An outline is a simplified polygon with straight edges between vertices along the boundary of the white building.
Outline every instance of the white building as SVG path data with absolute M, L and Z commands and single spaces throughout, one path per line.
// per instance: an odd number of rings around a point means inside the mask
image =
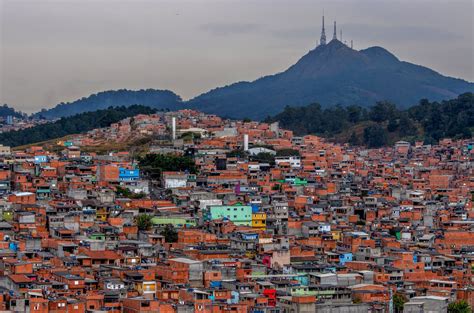
M 275 162 L 278 166 L 281 164 L 287 163 L 289 164 L 291 168 L 300 168 L 301 166 L 301 158 L 298 156 L 280 156 L 275 158 Z

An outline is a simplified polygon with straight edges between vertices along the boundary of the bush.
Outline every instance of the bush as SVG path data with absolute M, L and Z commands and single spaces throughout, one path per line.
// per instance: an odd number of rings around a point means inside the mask
M 161 230 L 161 235 L 163 235 L 165 237 L 165 241 L 168 243 L 174 243 L 178 241 L 178 234 L 173 225 L 169 224 L 168 223 L 162 231 Z
M 472 309 L 468 303 L 464 300 L 458 300 L 460 301 L 453 302 L 448 305 L 448 313 L 472 313 Z
M 147 214 L 141 214 L 136 217 L 136 224 L 139 230 L 143 231 L 148 230 L 152 227 L 152 216 Z

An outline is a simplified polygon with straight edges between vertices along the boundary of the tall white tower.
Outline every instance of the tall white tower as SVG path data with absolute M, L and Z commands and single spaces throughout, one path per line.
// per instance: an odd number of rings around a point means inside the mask
M 176 117 L 172 117 L 172 140 L 176 140 Z

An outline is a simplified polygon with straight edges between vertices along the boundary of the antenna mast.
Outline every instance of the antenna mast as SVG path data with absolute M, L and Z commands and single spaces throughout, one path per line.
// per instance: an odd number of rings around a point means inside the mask
M 323 10 L 322 23 L 322 28 L 320 41 L 320 45 L 326 45 L 326 37 L 325 33 L 324 16 L 324 12 Z

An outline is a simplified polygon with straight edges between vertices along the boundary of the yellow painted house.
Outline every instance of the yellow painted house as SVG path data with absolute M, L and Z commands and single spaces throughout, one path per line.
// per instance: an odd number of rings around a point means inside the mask
M 252 213 L 252 227 L 265 230 L 266 228 L 266 213 Z
M 331 231 L 333 239 L 334 240 L 341 240 L 341 231 L 339 230 L 333 230 Z

